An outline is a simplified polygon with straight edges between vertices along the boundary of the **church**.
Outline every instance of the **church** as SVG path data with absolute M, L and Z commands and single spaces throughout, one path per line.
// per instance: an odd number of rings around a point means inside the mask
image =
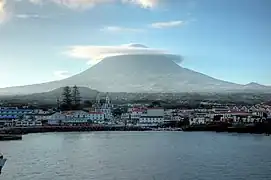
M 105 101 L 103 104 L 101 101 L 100 93 L 99 93 L 96 98 L 96 101 L 94 105 L 94 111 L 97 112 L 102 112 L 105 116 L 105 120 L 108 120 L 109 121 L 113 119 L 112 110 L 113 106 L 112 104 L 108 93 L 106 93 Z

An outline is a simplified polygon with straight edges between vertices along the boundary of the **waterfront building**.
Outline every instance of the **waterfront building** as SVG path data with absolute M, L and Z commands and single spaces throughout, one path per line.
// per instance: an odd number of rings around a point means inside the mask
M 51 115 L 47 117 L 48 123 L 50 125 L 58 125 L 65 121 L 66 117 L 65 115 L 59 112 L 56 112 Z
M 148 127 L 154 127 L 164 123 L 164 109 L 162 108 L 148 108 L 146 112 L 142 114 L 139 120 L 139 121 L 138 125 Z
M 133 121 L 131 119 L 131 113 L 122 113 L 121 116 L 121 123 L 128 125 L 134 124 L 133 123 Z
M 88 120 L 92 121 L 92 123 L 103 124 L 105 123 L 105 114 L 102 112 L 89 112 L 88 115 Z
M 130 124 L 137 124 L 139 121 L 141 116 L 145 113 L 146 113 L 146 110 L 148 109 L 144 108 L 132 108 L 130 116 Z
M 8 127 L 16 125 L 16 121 L 22 120 L 24 117 L 24 116 L 33 114 L 34 112 L 33 110 L 29 109 L 22 109 L 15 107 L 0 107 L 0 127 Z
M 189 121 L 190 126 L 191 125 L 198 124 L 205 124 L 210 121 L 214 119 L 210 117 L 209 114 L 210 113 L 204 112 L 198 112 L 194 113 L 191 117 L 190 115 Z
M 42 122 L 41 120 L 29 119 L 23 119 L 21 120 L 14 120 L 13 122 L 13 126 L 20 127 L 27 127 L 36 126 L 34 127 L 38 126 L 42 126 Z
M 26 115 L 33 114 L 34 112 L 34 110 L 28 109 L 21 109 L 14 107 L 13 108 L 7 107 L 0 107 L 0 118 L 3 117 L 10 116 L 15 118 L 15 119 L 20 117 L 24 115 Z
M 61 123 L 68 124 L 79 124 L 86 123 L 90 122 L 88 121 L 90 117 L 90 114 L 84 111 L 80 110 L 75 110 L 77 111 L 68 111 L 62 112 L 62 115 L 66 116 L 65 117 L 64 121 Z

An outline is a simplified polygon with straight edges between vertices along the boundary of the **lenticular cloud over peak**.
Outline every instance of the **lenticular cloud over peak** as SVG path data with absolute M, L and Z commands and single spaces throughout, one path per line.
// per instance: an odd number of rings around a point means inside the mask
M 95 64 L 107 57 L 125 55 L 161 55 L 165 55 L 174 56 L 174 60 L 176 63 L 180 63 L 182 61 L 180 56 L 171 54 L 164 50 L 160 49 L 150 48 L 142 44 L 134 43 L 130 44 L 127 44 L 115 46 L 91 46 L 93 45 L 86 46 L 78 45 L 69 47 L 67 52 L 65 53 L 68 55 L 74 58 L 83 59 L 87 60 L 89 65 L 90 64 Z
M 132 44 L 126 44 L 121 46 L 127 47 L 140 48 L 149 48 L 147 46 L 140 44 L 134 43 L 130 43 Z

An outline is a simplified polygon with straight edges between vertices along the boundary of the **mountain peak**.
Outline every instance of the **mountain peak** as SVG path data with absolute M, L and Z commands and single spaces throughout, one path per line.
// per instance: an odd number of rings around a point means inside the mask
M 82 87 L 88 87 L 103 92 L 134 92 L 138 93 L 145 92 L 166 92 L 170 93 L 181 92 L 242 92 L 246 91 L 259 92 L 267 92 L 271 91 L 271 87 L 258 84 L 258 83 L 253 82 L 246 85 L 237 84 L 216 79 L 198 72 L 193 71 L 182 67 L 176 64 L 176 59 L 180 59 L 180 57 L 176 55 L 166 54 L 127 54 L 109 57 L 108 57 L 83 72 L 63 80 L 40 84 L 25 86 L 0 89 L 0 94 L 27 94 L 43 92 L 54 89 L 66 86 L 71 86 L 76 85 Z M 146 46 L 139 44 L 133 44 L 129 46 L 141 48 Z
M 251 82 L 245 85 L 246 86 L 265 86 L 263 85 L 255 82 Z
M 124 45 L 127 47 L 138 48 L 149 48 L 146 46 L 141 44 L 133 43 L 131 44 Z

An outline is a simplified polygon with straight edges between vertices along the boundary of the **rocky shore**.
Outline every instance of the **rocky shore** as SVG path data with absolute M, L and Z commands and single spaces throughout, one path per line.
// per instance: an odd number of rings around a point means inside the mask
M 271 134 L 271 123 L 265 122 L 261 123 L 249 124 L 238 124 L 224 123 L 210 124 L 192 125 L 184 127 L 183 126 L 183 131 L 204 131 L 223 132 L 242 133 L 261 134 Z

